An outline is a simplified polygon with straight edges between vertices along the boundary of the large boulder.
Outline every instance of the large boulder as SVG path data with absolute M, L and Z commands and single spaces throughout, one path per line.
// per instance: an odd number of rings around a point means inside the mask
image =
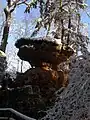
M 30 85 L 35 86 L 35 85 L 39 86 L 39 87 L 44 95 L 47 93 L 49 93 L 48 91 L 53 88 L 55 90 L 61 88 L 59 87 L 67 86 L 68 82 L 68 79 L 65 79 L 65 76 L 63 71 L 61 70 L 62 71 L 57 71 L 50 69 L 46 69 L 45 67 L 39 68 L 41 67 L 35 67 L 37 68 L 32 68 L 26 71 L 25 73 L 21 74 L 18 76 L 17 77 L 15 81 L 11 86 L 12 87 L 21 87 L 25 85 Z M 43 88 L 45 90 L 43 91 Z M 45 91 L 45 93 L 43 93 L 44 92 Z
M 46 109 L 54 104 L 56 97 L 55 93 L 58 89 L 62 87 L 66 87 L 68 84 L 67 74 L 62 70 L 57 71 L 57 65 L 63 62 L 67 61 L 67 60 L 74 52 L 74 51 L 71 47 L 67 46 L 63 46 L 62 44 L 57 44 L 54 40 L 54 42 L 47 40 L 47 38 L 29 39 L 22 38 L 18 40 L 17 40 L 16 44 L 15 44 L 18 49 L 19 47 L 18 55 L 20 58 L 21 59 L 29 62 L 32 66 L 32 68 L 23 73 L 17 75 L 17 76 L 14 82 L 10 84 L 9 83 L 10 90 L 4 90 L 0 91 L 0 107 L 11 107 L 31 117 L 38 119 L 45 116 L 46 114 Z
M 70 46 L 66 46 L 61 44 L 58 44 L 54 41 L 47 40 L 47 38 L 38 38 L 34 39 L 36 38 L 32 39 L 30 38 L 28 39 L 22 38 L 18 40 L 17 40 L 16 44 L 15 44 L 18 49 L 19 47 L 18 55 L 20 58 L 21 59 L 27 61 L 33 66 L 37 67 L 42 66 L 42 62 L 44 62 L 52 64 L 52 66 L 53 66 L 57 65 L 56 66 L 61 63 L 67 61 L 68 58 L 72 55 L 73 55 L 74 51 Z

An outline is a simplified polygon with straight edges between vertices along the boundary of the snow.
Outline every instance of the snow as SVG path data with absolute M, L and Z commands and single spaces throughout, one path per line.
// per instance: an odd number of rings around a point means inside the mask
M 88 51 L 84 51 L 87 49 L 83 49 L 83 54 L 80 56 L 76 57 L 72 57 L 72 59 L 70 69 L 71 69 L 69 75 L 69 80 L 70 82 L 68 86 L 61 94 L 57 94 L 57 98 L 55 104 L 53 108 L 47 111 L 47 115 L 43 118 L 40 120 L 90 120 L 90 53 Z M 57 93 L 59 93 L 58 91 Z

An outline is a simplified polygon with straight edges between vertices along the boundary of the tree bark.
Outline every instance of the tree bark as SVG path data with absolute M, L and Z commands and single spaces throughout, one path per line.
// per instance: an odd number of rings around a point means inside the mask
M 5 15 L 5 19 L 6 19 L 3 31 L 3 36 L 1 42 L 1 49 L 4 53 L 5 52 L 7 44 L 7 42 L 9 34 L 10 27 L 11 21 L 11 12 L 9 11 L 5 8 L 4 11 Z

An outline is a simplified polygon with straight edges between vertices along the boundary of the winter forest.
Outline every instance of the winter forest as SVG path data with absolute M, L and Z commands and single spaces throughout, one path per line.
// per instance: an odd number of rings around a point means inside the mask
M 3 120 L 90 120 L 90 33 L 89 29 L 90 25 L 90 0 L 1 0 L 0 3 L 0 119 Z

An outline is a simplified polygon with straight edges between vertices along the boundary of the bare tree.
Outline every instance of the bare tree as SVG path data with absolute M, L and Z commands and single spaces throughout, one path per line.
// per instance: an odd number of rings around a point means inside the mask
M 23 4 L 27 6 L 27 8 L 28 8 L 29 5 L 29 9 L 32 5 L 32 1 L 31 3 L 30 0 L 6 0 L 7 4 L 5 8 L 4 7 L 5 21 L 3 31 L 3 33 L 1 43 L 1 47 L 2 51 L 4 51 L 5 53 L 6 48 L 8 41 L 7 43 L 8 39 L 10 28 L 12 16 L 12 14 L 16 8 L 18 6 Z M 28 9 L 27 9 L 26 9 L 27 12 Z

